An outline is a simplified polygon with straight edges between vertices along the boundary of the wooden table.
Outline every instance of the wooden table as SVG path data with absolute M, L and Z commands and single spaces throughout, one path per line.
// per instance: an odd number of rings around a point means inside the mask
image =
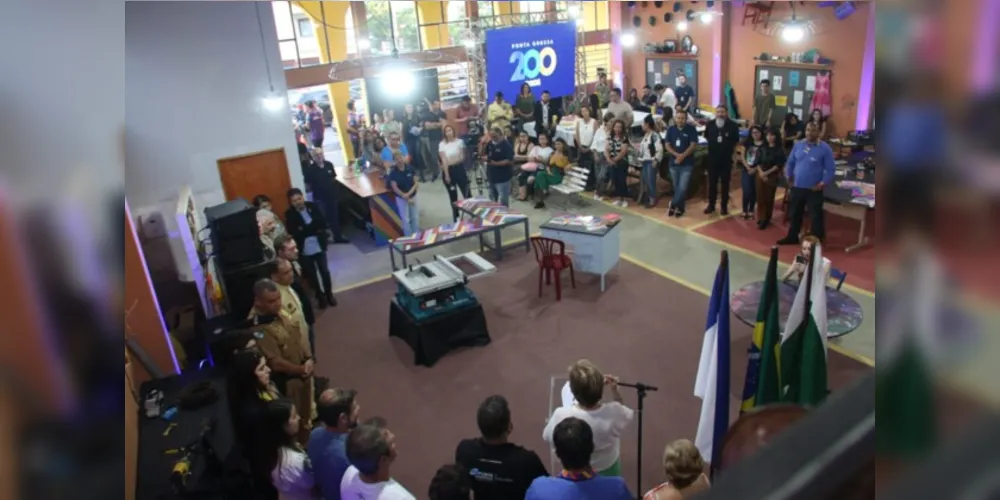
M 403 236 L 401 219 L 396 207 L 395 194 L 387 187 L 381 171 L 373 169 L 357 173 L 351 167 L 336 167 L 337 181 L 351 196 L 341 198 L 349 201 L 348 211 L 364 223 L 365 227 L 375 240 L 377 245 L 382 246 L 388 245 L 391 240 Z

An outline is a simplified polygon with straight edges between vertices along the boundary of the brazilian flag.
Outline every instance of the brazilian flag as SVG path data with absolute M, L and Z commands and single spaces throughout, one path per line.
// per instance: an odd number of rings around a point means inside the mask
M 762 405 L 775 402 L 780 399 L 776 353 L 781 337 L 780 328 L 777 267 L 778 269 L 778 249 L 773 247 L 761 295 L 752 341 L 748 353 L 748 362 L 741 408 L 741 413 Z

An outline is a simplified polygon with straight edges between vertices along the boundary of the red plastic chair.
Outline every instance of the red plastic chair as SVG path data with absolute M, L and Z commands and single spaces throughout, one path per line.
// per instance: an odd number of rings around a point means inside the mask
M 550 284 L 554 273 L 557 302 L 561 300 L 561 271 L 569 268 L 572 286 L 575 290 L 575 276 L 571 258 L 565 254 L 565 245 L 563 241 L 542 237 L 532 237 L 531 242 L 539 268 L 539 298 L 543 293 L 543 286 L 542 279 L 544 274 L 546 284 Z

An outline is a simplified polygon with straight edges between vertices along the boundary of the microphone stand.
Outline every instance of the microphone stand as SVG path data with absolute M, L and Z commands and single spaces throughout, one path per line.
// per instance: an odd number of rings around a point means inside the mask
M 638 415 L 638 432 L 637 455 L 637 499 L 641 500 L 643 493 L 641 485 L 642 475 L 642 454 L 643 432 L 643 416 L 644 400 L 648 392 L 653 391 L 658 391 L 657 387 L 652 386 L 642 383 L 628 383 L 618 382 L 618 387 L 624 387 L 636 389 L 637 394 L 637 406 L 636 410 Z

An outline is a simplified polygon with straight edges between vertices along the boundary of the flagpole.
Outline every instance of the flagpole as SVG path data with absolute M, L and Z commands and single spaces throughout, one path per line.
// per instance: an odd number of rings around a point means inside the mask
M 712 456 L 710 457 L 711 463 L 709 471 L 711 480 L 715 482 L 721 462 L 721 451 L 724 443 L 717 443 L 713 438 L 713 445 Z M 720 256 L 720 269 L 728 276 L 729 255 L 727 250 L 722 250 Z M 730 297 L 726 296 L 720 299 L 726 301 L 730 300 Z M 716 401 L 716 405 L 719 405 L 718 401 Z

